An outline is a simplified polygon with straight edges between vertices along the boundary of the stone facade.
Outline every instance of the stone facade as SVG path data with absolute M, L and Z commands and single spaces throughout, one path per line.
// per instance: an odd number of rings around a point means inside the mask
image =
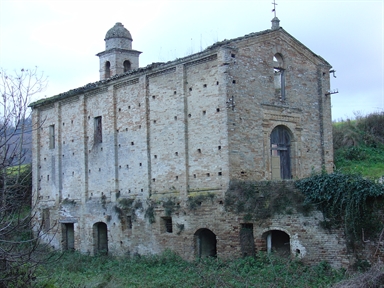
M 199 53 L 167 63 L 155 63 L 144 68 L 138 66 L 139 51 L 132 50 L 132 36 L 119 22 L 106 34 L 106 51 L 100 53 L 100 81 L 31 104 L 35 126 L 33 137 L 33 191 L 38 221 L 42 221 L 53 246 L 58 249 L 75 249 L 85 253 L 107 252 L 113 255 L 143 254 L 158 253 L 166 249 L 172 249 L 188 260 L 198 256 L 239 257 L 246 254 L 242 249 L 246 246 L 249 251 L 274 249 L 287 244 L 289 254 L 295 254 L 309 262 L 328 260 L 335 266 L 345 266 L 348 262 L 344 240 L 339 233 L 323 230 L 319 225 L 320 217 L 317 212 L 305 217 L 299 214 L 273 216 L 269 221 L 247 222 L 243 217 L 224 208 L 225 195 L 231 180 L 282 181 L 306 177 L 314 170 L 332 171 L 333 165 L 332 133 L 329 71 L 331 66 L 278 26 L 278 21 L 272 29 L 217 43 Z M 241 237 L 242 228 L 252 231 L 249 236 Z M 240 243 L 246 238 L 249 244 Z

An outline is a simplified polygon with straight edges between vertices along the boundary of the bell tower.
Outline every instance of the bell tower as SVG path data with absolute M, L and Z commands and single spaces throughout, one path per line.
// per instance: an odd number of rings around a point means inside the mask
M 95 56 L 98 56 L 100 60 L 100 80 L 107 79 L 117 74 L 120 74 L 139 68 L 139 56 L 142 52 L 137 51 L 132 49 L 132 43 L 133 39 L 130 33 L 122 24 L 118 22 L 107 32 L 104 40 L 105 42 L 105 51 L 99 53 Z

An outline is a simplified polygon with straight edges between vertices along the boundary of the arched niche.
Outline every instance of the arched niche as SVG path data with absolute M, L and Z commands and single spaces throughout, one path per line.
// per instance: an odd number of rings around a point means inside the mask
M 194 235 L 195 245 L 195 250 L 196 254 L 199 258 L 206 257 L 216 257 L 217 255 L 217 250 L 216 246 L 217 242 L 216 235 L 210 230 L 206 228 L 202 228 L 202 229 L 197 230 Z

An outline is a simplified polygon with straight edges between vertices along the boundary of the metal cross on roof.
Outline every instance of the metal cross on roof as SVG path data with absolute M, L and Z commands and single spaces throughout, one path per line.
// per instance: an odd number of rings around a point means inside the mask
M 274 12 L 274 17 L 276 17 L 276 5 L 278 5 L 276 2 L 275 4 L 275 0 L 273 0 L 274 2 L 272 3 L 274 6 L 273 10 L 271 11 Z

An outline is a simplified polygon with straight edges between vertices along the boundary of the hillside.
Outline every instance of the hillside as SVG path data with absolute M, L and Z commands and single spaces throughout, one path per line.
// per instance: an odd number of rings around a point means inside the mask
M 363 117 L 358 117 L 354 120 L 350 120 L 334 123 L 333 126 L 334 160 L 336 170 L 346 173 L 357 173 L 372 179 L 378 179 L 384 177 L 384 112 L 376 112 Z

